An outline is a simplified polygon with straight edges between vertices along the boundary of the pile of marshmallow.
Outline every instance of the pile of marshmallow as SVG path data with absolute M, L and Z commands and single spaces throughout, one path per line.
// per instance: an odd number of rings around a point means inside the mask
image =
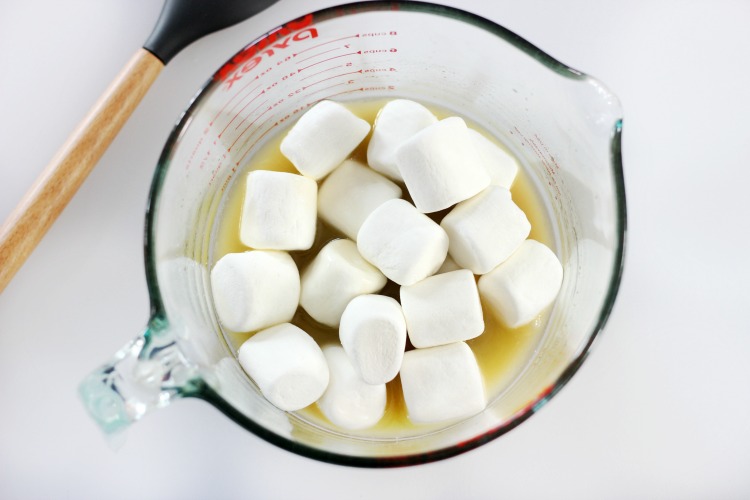
M 330 422 L 345 429 L 362 429 L 375 425 L 385 413 L 386 384 L 399 374 L 409 419 L 418 424 L 465 418 L 481 411 L 487 404 L 482 376 L 471 348 L 464 342 L 482 334 L 485 328 L 480 296 L 507 327 L 514 328 L 533 321 L 555 299 L 562 282 L 562 266 L 552 250 L 528 238 L 531 226 L 522 210 L 513 202 L 509 189 L 519 169 L 513 158 L 456 116 L 440 120 L 419 103 L 401 99 L 391 101 L 379 111 L 367 150 L 368 166 L 347 158 L 370 132 L 370 125 L 336 102 L 321 101 L 304 114 L 282 140 L 281 151 L 301 174 L 256 170 L 247 175 L 239 238 L 251 251 L 224 255 L 211 270 L 211 284 L 216 311 L 224 328 L 240 332 L 257 332 L 240 346 L 237 360 L 272 404 L 285 411 L 296 411 L 316 402 Z M 301 273 L 288 252 L 310 249 L 315 240 L 317 216 L 347 237 L 328 242 Z M 299 305 L 320 324 L 339 329 L 340 344 L 320 347 L 308 333 L 290 323 Z M 400 302 L 379 294 L 389 279 L 400 286 Z M 453 207 L 438 224 L 425 214 Z M 399 182 L 404 184 L 414 204 L 405 200 Z M 405 352 L 407 335 L 414 349 Z

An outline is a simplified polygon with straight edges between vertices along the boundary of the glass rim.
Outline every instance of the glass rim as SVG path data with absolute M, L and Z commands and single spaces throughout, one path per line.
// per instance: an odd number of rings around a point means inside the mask
M 320 461 L 340 465 L 371 468 L 395 467 L 428 463 L 452 457 L 474 449 L 499 437 L 521 424 L 537 412 L 564 387 L 584 362 L 604 327 L 612 310 L 619 288 L 623 272 L 627 221 L 623 166 L 621 150 L 622 118 L 618 116 L 613 123 L 609 147 L 611 172 L 614 184 L 617 209 L 616 228 L 617 245 L 609 285 L 604 297 L 598 319 L 579 354 L 569 362 L 567 366 L 552 384 L 542 391 L 508 421 L 485 431 L 461 443 L 433 450 L 398 456 L 358 456 L 341 454 L 311 447 L 273 433 L 237 410 L 203 380 L 195 380 L 180 394 L 185 397 L 192 397 L 206 401 L 246 430 L 285 450 Z M 457 8 L 421 1 L 402 0 L 398 1 L 370 1 L 346 3 L 311 12 L 313 22 L 348 15 L 376 11 L 402 11 L 432 14 L 457 20 L 485 30 L 517 48 L 559 75 L 569 79 L 593 82 L 602 85 L 598 80 L 561 62 L 510 30 L 481 16 Z M 157 164 L 149 193 L 145 217 L 144 240 L 145 273 L 150 300 L 150 324 L 161 331 L 168 322 L 157 279 L 154 230 L 159 194 L 168 170 L 174 147 L 184 129 L 188 126 L 193 113 L 202 100 L 219 82 L 217 77 L 224 62 L 196 93 L 178 119 L 164 146 Z M 288 23 L 282 23 L 244 46 L 227 61 L 235 57 L 277 31 Z

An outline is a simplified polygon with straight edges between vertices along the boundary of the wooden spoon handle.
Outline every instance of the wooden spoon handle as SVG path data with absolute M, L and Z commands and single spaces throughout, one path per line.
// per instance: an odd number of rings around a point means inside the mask
M 0 228 L 0 294 L 22 265 L 70 200 L 116 136 L 165 65 L 159 59 L 145 49 L 139 49 L 97 102 L 37 179 L 21 201 Z

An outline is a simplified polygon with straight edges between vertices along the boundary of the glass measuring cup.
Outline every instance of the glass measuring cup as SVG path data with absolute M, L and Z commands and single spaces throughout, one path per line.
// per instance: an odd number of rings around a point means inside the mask
M 171 134 L 156 168 L 146 219 L 146 270 L 151 302 L 151 315 L 145 331 L 81 384 L 80 393 L 89 412 L 107 434 L 120 431 L 149 412 L 185 396 L 204 399 L 246 429 L 286 449 L 320 460 L 356 466 L 389 466 L 427 462 L 461 453 L 502 435 L 535 413 L 565 384 L 581 364 L 611 310 L 620 280 L 626 216 L 620 152 L 621 112 L 617 99 L 599 82 L 560 63 L 516 35 L 487 20 L 453 8 L 415 2 L 369 2 L 334 7 L 300 17 L 257 39 L 224 64 L 200 91 Z M 540 342 L 516 379 L 479 414 L 456 424 L 405 437 L 360 437 L 322 428 L 299 415 L 282 412 L 266 401 L 238 364 L 216 318 L 208 282 L 218 215 L 227 192 L 245 164 L 262 145 L 288 128 L 307 108 L 322 99 L 345 101 L 397 97 L 410 98 L 451 110 L 474 121 L 503 142 L 519 158 L 540 195 L 554 227 L 555 250 L 564 266 L 565 280 Z

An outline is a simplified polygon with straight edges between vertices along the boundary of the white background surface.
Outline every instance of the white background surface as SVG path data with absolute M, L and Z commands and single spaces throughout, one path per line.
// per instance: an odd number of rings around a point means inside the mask
M 113 453 L 83 410 L 74 391 L 80 379 L 140 331 L 149 314 L 142 260 L 143 213 L 153 168 L 175 120 L 199 86 L 221 63 L 248 42 L 276 25 L 333 1 L 283 0 L 257 17 L 191 45 L 169 64 L 127 125 L 40 246 L 0 298 L 0 498 L 180 498 L 442 498 L 750 498 L 750 229 L 747 188 L 750 177 L 750 4 L 746 1 L 447 1 L 502 24 L 569 65 L 600 78 L 621 99 L 624 109 L 624 160 L 630 222 L 625 275 L 614 312 L 592 355 L 567 387 L 536 416 L 511 433 L 473 452 L 440 463 L 395 470 L 362 470 L 326 465 L 282 451 L 246 432 L 201 401 L 182 401 L 150 416 L 131 429 L 125 447 Z M 0 219 L 4 219 L 91 105 L 150 32 L 161 6 L 157 0 L 11 0 L 0 3 Z

